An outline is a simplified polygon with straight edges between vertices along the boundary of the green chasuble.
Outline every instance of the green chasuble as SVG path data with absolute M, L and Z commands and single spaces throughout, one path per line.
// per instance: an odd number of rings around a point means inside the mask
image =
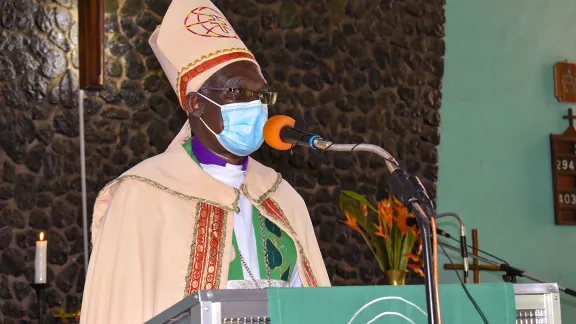
M 260 218 L 262 217 L 257 209 L 253 206 L 252 211 L 252 222 L 254 229 L 259 268 L 261 278 L 255 279 L 266 279 L 266 265 L 264 262 L 264 243 L 266 247 L 268 255 L 268 262 L 271 274 L 270 275 L 272 280 L 283 280 L 289 282 L 291 281 L 297 257 L 296 247 L 292 239 L 275 224 L 266 218 L 264 218 L 264 241 L 260 227 Z M 251 278 L 244 278 L 241 260 L 239 255 L 235 232 L 234 231 L 232 240 L 234 251 L 233 259 L 230 264 L 228 280 L 242 280 Z M 200 165 L 192 149 L 192 139 L 189 139 L 183 146 L 187 152 L 196 163 Z

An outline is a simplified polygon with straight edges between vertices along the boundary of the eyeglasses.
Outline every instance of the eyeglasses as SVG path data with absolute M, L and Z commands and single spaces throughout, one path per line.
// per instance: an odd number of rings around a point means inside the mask
M 198 90 L 218 91 L 225 92 L 230 95 L 232 100 L 240 102 L 249 102 L 255 100 L 260 100 L 263 104 L 272 105 L 276 103 L 277 97 L 277 92 L 267 91 L 258 92 L 247 89 L 241 88 L 218 88 L 204 87 Z

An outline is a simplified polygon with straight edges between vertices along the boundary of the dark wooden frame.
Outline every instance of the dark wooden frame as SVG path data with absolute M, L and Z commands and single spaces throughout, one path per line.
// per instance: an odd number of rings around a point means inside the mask
M 79 78 L 80 88 L 86 90 L 98 90 L 104 88 L 104 24 L 105 0 L 80 0 L 78 3 L 79 27 Z
M 576 203 L 576 198 L 571 196 L 576 194 L 576 130 L 573 125 L 573 122 L 576 118 L 573 114 L 571 109 L 569 109 L 569 115 L 562 118 L 569 120 L 569 126 L 564 133 L 559 135 L 551 134 L 550 139 L 553 194 L 555 225 L 576 225 Z M 562 170 L 562 160 L 566 160 L 568 165 L 572 164 L 573 168 L 568 167 L 568 170 Z M 564 196 L 568 195 L 570 203 L 560 203 L 560 195 Z M 558 163 L 560 163 L 560 171 L 558 168 Z

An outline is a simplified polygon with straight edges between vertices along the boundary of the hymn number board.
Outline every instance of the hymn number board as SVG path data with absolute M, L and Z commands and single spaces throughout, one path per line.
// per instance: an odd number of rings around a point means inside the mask
M 555 223 L 559 225 L 576 225 L 576 130 L 573 124 L 576 117 L 573 113 L 570 107 L 568 116 L 562 117 L 569 120 L 569 127 L 565 132 L 559 135 L 550 134 L 551 145 L 552 167 L 555 215 Z

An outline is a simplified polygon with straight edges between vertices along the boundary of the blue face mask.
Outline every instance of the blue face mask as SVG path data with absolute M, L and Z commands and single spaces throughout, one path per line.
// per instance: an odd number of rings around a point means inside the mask
M 263 135 L 263 129 L 268 117 L 267 107 L 259 100 L 248 102 L 242 102 L 220 105 L 203 95 L 199 93 L 197 94 L 201 96 L 212 103 L 220 107 L 223 121 L 224 129 L 220 134 L 216 134 L 204 121 L 200 116 L 200 119 L 211 133 L 212 132 L 223 147 L 230 152 L 238 156 L 248 156 L 259 148 L 262 144 L 264 140 Z

